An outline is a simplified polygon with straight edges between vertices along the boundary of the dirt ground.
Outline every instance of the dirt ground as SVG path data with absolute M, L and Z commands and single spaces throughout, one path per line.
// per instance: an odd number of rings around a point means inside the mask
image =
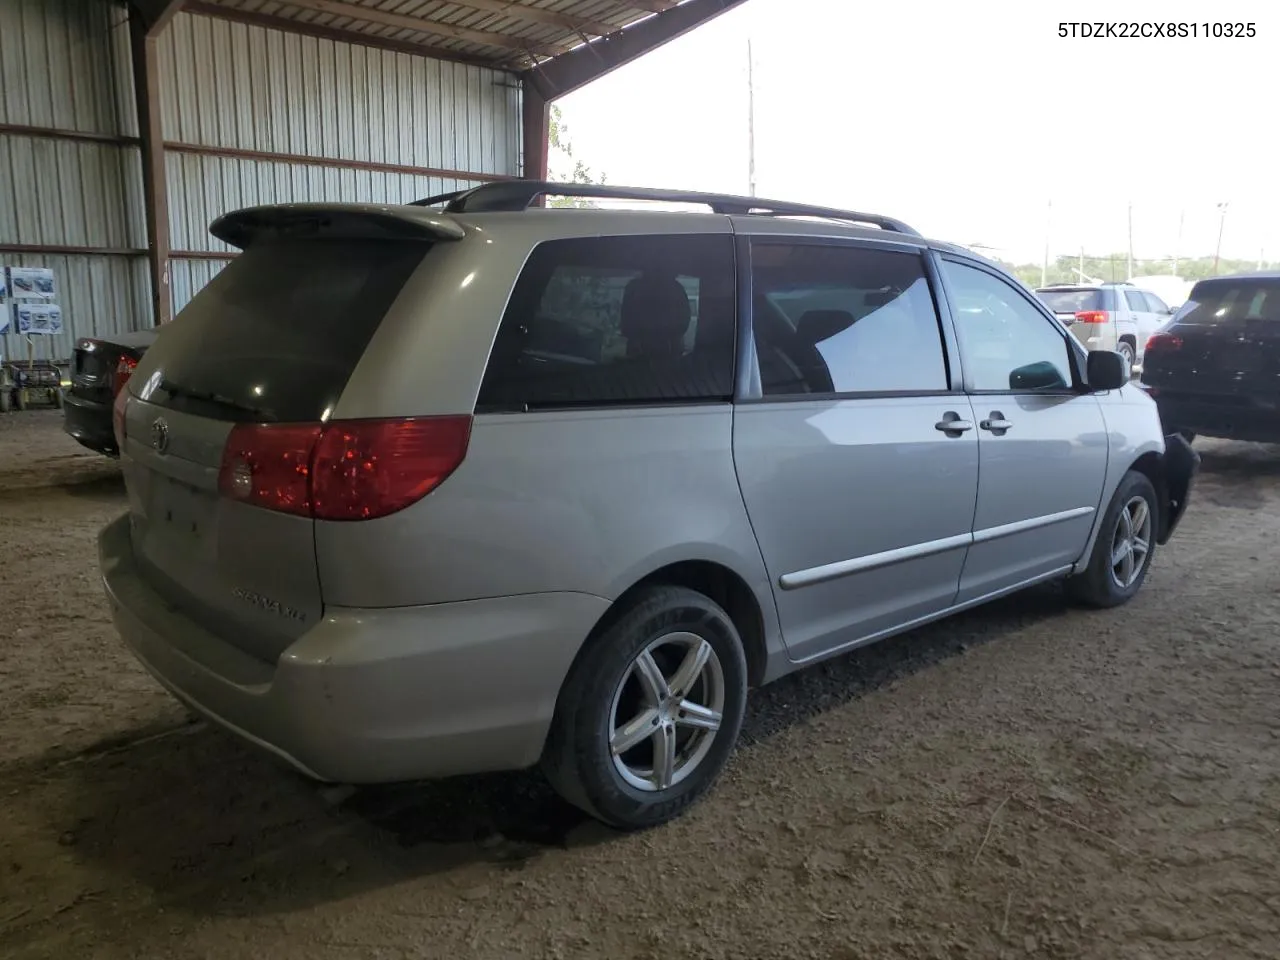
M 960 957 L 1219 958 L 1280 956 L 1280 594 L 1280 451 L 1204 441 L 1204 468 L 1190 513 L 1134 604 L 1106 614 L 1073 610 L 1057 588 L 1038 590 L 791 677 L 753 696 L 743 745 L 714 794 L 677 824 L 641 835 L 616 836 L 564 808 L 532 773 L 361 792 L 309 785 L 185 714 L 129 658 L 112 632 L 96 579 L 94 534 L 125 502 L 116 469 L 61 435 L 56 412 L 0 416 L 0 893 L 0 958 L 483 958 L 925 958 Z

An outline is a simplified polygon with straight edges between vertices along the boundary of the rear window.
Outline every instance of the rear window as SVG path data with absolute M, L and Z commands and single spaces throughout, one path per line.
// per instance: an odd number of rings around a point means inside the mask
M 159 404 L 218 419 L 275 422 L 320 421 L 332 409 L 384 315 L 431 245 L 425 242 L 317 239 L 253 246 L 230 263 L 181 312 L 165 335 L 158 367 L 159 381 L 147 398 Z
M 1100 289 L 1088 288 L 1072 290 L 1042 290 L 1037 292 L 1038 297 L 1055 313 L 1072 313 L 1101 310 L 1105 309 L 1103 293 Z
M 1188 301 L 1178 310 L 1176 321 L 1200 325 L 1214 325 L 1239 321 L 1280 321 L 1280 279 L 1203 282 L 1195 286 Z
M 478 409 L 484 412 L 547 408 L 728 400 L 732 396 L 735 334 L 735 281 L 733 241 L 728 234 L 580 238 L 542 242 L 533 252 L 517 283 L 499 331 L 480 392 Z

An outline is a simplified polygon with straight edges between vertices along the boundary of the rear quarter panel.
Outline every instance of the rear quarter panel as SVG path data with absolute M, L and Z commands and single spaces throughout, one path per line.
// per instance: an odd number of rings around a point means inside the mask
M 444 484 L 417 504 L 388 518 L 357 523 L 317 522 L 316 540 L 324 602 L 353 607 L 403 606 L 542 592 L 581 592 L 613 600 L 646 575 L 671 563 L 698 559 L 718 563 L 736 572 L 757 595 L 769 631 L 777 624 L 768 578 L 739 490 L 732 455 L 733 407 L 722 404 L 705 406 L 484 415 L 476 418 L 466 460 Z

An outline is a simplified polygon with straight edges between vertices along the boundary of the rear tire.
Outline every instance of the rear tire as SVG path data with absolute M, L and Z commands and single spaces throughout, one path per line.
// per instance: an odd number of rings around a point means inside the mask
M 0 413 L 9 413 L 13 408 L 13 397 L 10 388 L 0 387 Z
M 20 413 L 27 409 L 28 405 L 26 394 L 24 388 L 19 388 L 14 391 L 15 407 Z
M 1077 601 L 1096 608 L 1112 608 L 1128 602 L 1143 585 L 1155 554 L 1160 515 L 1156 492 L 1149 478 L 1132 469 L 1122 479 L 1105 514 L 1087 567 L 1084 572 L 1068 580 L 1068 590 Z
M 713 785 L 735 746 L 743 718 L 747 689 L 747 666 L 739 633 L 726 612 L 710 598 L 684 587 L 656 586 L 637 595 L 583 648 L 561 691 L 542 763 L 545 775 L 564 799 L 613 827 L 630 831 L 659 825 L 681 814 Z
M 1121 354 L 1125 359 L 1128 366 L 1130 377 L 1132 377 L 1133 372 L 1133 368 L 1136 362 L 1136 352 L 1134 346 L 1126 341 L 1121 341 L 1117 347 L 1117 352 Z

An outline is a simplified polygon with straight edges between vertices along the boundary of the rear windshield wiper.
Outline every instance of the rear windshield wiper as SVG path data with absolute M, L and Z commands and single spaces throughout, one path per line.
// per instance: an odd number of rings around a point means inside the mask
M 210 404 L 243 414 L 247 414 L 263 420 L 276 420 L 274 414 L 265 408 L 255 406 L 209 391 L 201 391 L 178 385 L 167 379 L 162 379 L 159 386 L 172 397 L 189 399 Z

